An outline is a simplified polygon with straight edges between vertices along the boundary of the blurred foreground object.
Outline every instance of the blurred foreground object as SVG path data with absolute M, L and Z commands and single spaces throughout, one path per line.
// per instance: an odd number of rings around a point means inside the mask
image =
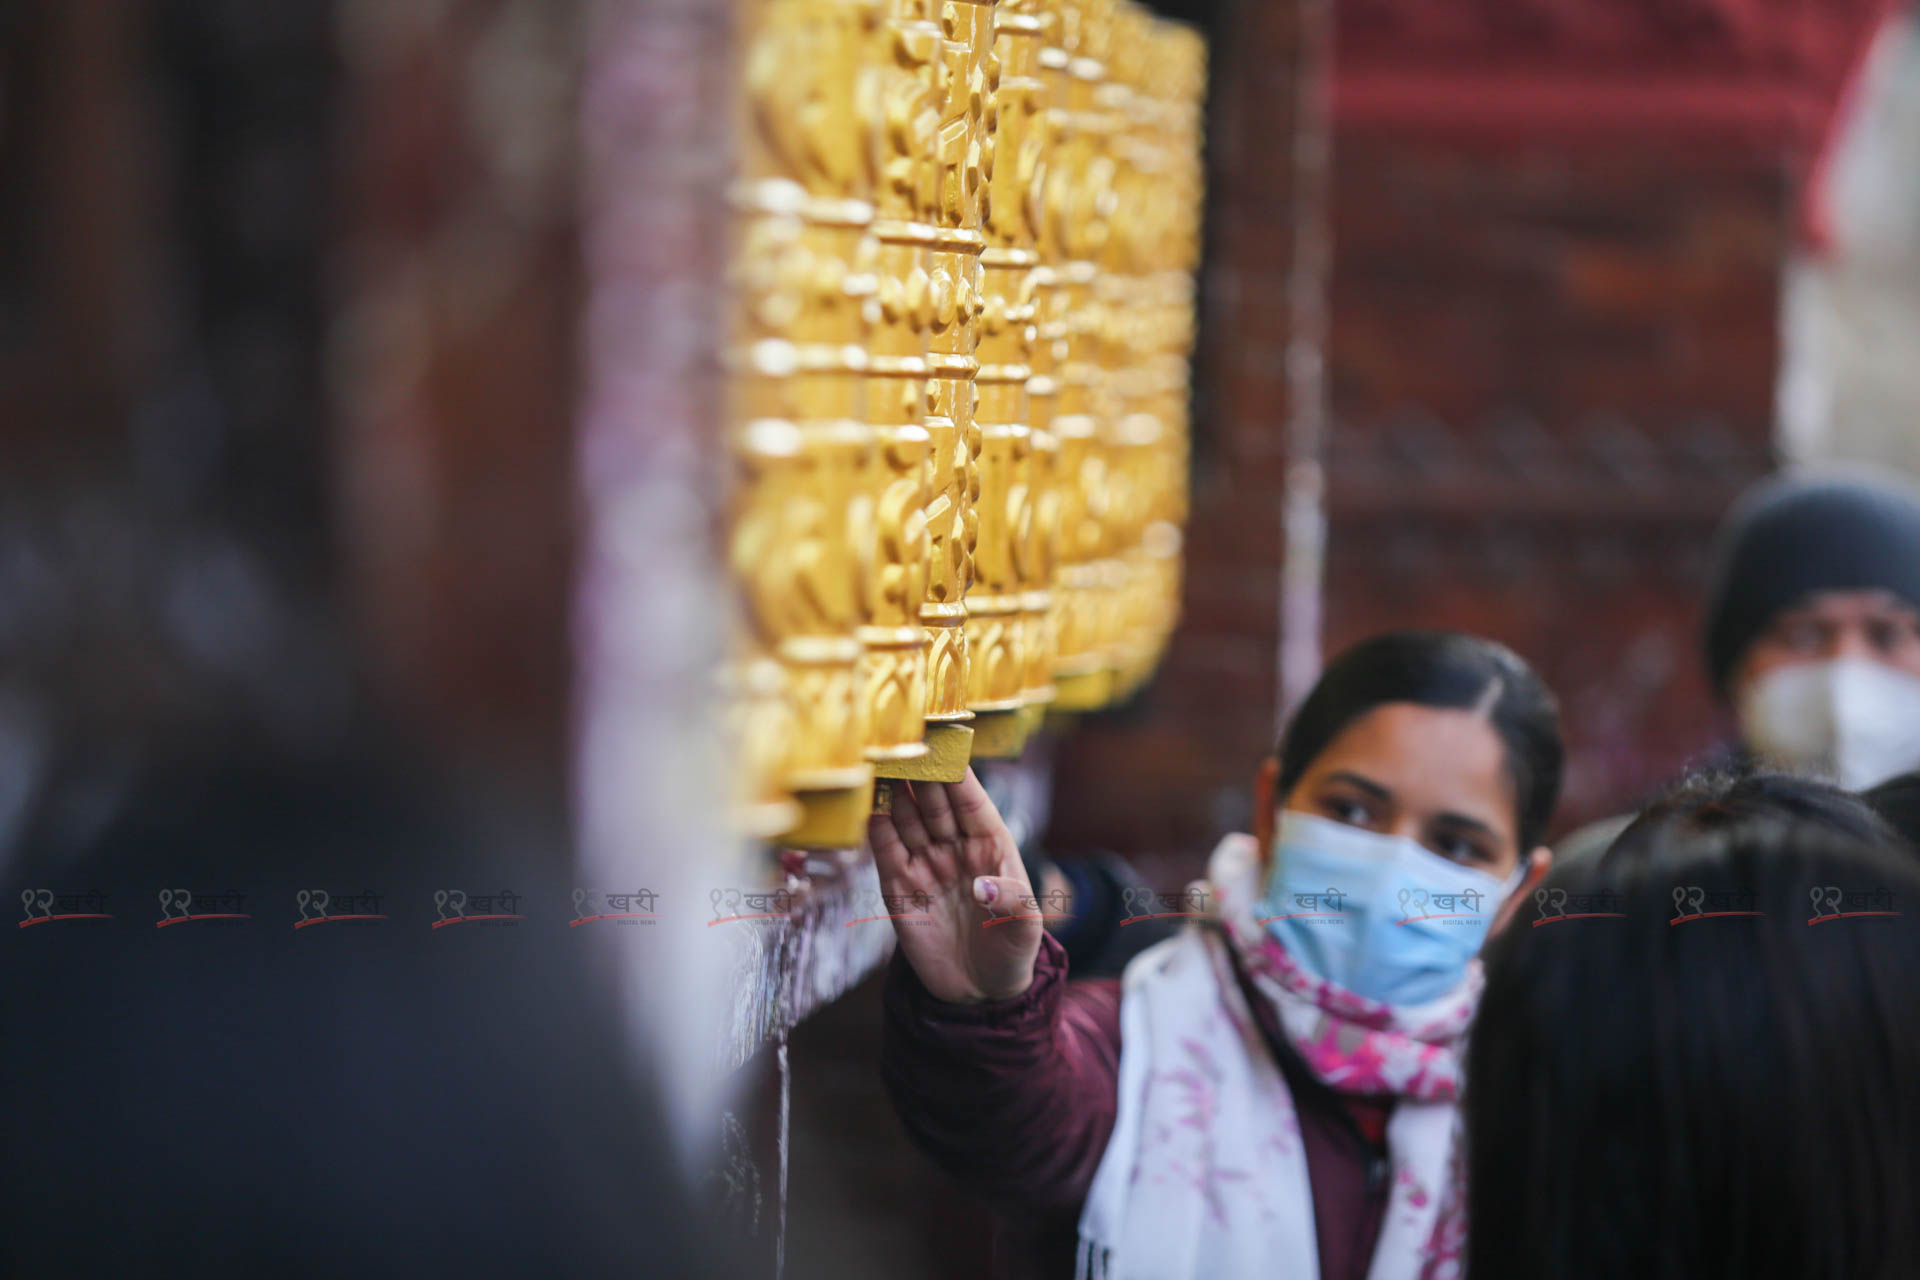
M 568 880 L 547 847 L 503 845 L 498 822 L 471 823 L 417 772 L 368 755 L 296 760 L 254 751 L 205 757 L 149 777 L 84 846 L 46 840 L 20 851 L 8 883 L 84 890 L 104 918 L 0 929 L 0 1006 L 11 1032 L 0 1066 L 0 1091 L 15 1104 L 0 1164 L 0 1274 L 26 1276 L 726 1275 L 730 1248 L 694 1214 L 647 1070 L 630 1054 L 617 1007 L 595 966 L 592 942 L 564 927 Z M 453 884 L 511 901 L 509 927 L 442 931 L 434 917 Z M 309 900 L 351 897 L 355 914 L 309 919 Z M 187 885 L 200 900 L 228 917 L 187 915 Z
M 1486 986 L 1468 1060 L 1467 1096 L 1507 1102 L 1467 1109 L 1469 1204 L 1468 1273 L 1480 1280 L 1549 1276 L 1582 1280 L 1638 1275 L 1710 1280 L 1779 1275 L 1815 1280 L 1912 1275 L 1920 1265 L 1920 1234 L 1910 1210 L 1920 1172 L 1920 1114 L 1909 1101 L 1920 1062 L 1920 990 L 1910 978 L 1920 960 L 1920 872 L 1909 849 L 1855 796 L 1795 777 L 1761 776 L 1697 783 L 1647 811 L 1599 861 L 1556 867 L 1534 899 L 1486 949 Z
M 1890 465 L 1920 475 L 1920 381 L 1908 356 L 1920 342 L 1920 245 L 1912 231 L 1920 212 L 1920 180 L 1911 159 L 1920 140 L 1920 21 L 1909 6 L 1897 12 L 1881 29 L 1860 76 L 1834 122 L 1826 153 L 1810 175 L 1807 197 L 1807 240 L 1787 265 L 1782 296 L 1782 356 L 1778 388 L 1781 452 L 1793 462 L 1838 461 Z

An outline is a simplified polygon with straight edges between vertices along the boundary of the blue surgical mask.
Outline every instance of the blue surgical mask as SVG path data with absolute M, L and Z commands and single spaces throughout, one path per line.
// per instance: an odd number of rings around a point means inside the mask
M 1263 899 L 1256 913 L 1293 960 L 1310 973 L 1352 993 L 1393 1006 L 1416 1006 L 1443 996 L 1463 979 L 1468 962 L 1478 953 L 1494 914 L 1520 881 L 1525 861 L 1505 880 L 1438 856 L 1409 838 L 1383 835 L 1304 813 L 1285 811 L 1278 826 Z

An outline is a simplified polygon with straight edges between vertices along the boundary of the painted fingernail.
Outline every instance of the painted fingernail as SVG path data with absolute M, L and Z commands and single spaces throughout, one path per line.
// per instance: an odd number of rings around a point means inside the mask
M 983 905 L 990 905 L 995 899 L 997 895 L 997 886 L 989 879 L 985 877 L 977 877 L 974 882 L 973 889 L 976 900 Z

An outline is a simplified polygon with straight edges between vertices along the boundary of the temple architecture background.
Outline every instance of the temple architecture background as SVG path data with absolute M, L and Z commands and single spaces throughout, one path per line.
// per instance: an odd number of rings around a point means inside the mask
M 1219 833 L 1245 823 L 1246 781 L 1324 653 L 1388 625 L 1462 626 L 1507 641 L 1537 663 L 1563 698 L 1572 748 L 1560 828 L 1618 809 L 1721 736 L 1693 639 L 1708 535 L 1735 492 L 1787 453 L 1914 464 L 1879 425 L 1910 402 L 1911 371 L 1874 358 L 1911 324 L 1910 105 L 1885 69 L 1912 60 L 1909 20 L 1885 0 L 683 0 L 296 0 L 99 5 L 23 0 L 0 16 L 1 637 L 8 708 L 69 651 L 103 653 L 95 702 L 45 737 L 177 731 L 184 670 L 270 732 L 310 741 L 355 690 L 495 812 L 559 822 L 583 881 L 657 892 L 663 915 L 622 956 L 637 1046 L 660 1062 L 682 1148 L 768 1275 L 978 1277 L 995 1248 L 983 1211 L 906 1149 L 875 1078 L 877 973 L 892 934 L 859 924 L 873 875 L 856 843 L 876 778 L 949 776 L 967 760 L 1038 780 L 1035 837 L 1058 855 L 1120 851 L 1160 887 L 1183 885 Z M 787 895 L 762 923 L 719 922 L 713 895 Z M 151 624 L 192 660 L 127 651 L 125 637 Z M 84 580 L 44 572 L 64 554 L 100 568 Z
M 1386 625 L 1465 626 L 1504 640 L 1538 663 L 1565 703 L 1572 755 L 1560 830 L 1628 805 L 1677 767 L 1722 742 L 1725 723 L 1704 682 L 1695 636 L 1707 538 L 1733 493 L 1774 464 L 1786 266 L 1811 243 L 1812 199 L 1849 84 L 1890 4 L 1862 3 L 1433 4 L 1351 0 L 1325 7 L 1223 3 L 1207 7 L 1213 40 L 1208 226 L 1196 384 L 1194 491 L 1182 619 L 1160 676 L 1137 705 L 1082 725 L 1057 753 L 1050 840 L 1061 851 L 1109 847 L 1159 866 L 1158 878 L 1178 884 L 1221 826 L 1243 821 L 1246 763 L 1273 744 L 1278 709 L 1302 691 L 1280 671 L 1289 645 L 1332 651 Z M 1304 480 L 1319 497 L 1321 521 L 1275 518 Z M 1307 121 L 1288 68 L 1321 87 L 1322 128 Z M 1317 281 L 1318 307 L 1287 294 L 1286 281 Z M 1311 583 L 1308 607 L 1284 594 Z M 1294 618 L 1324 624 L 1304 637 Z

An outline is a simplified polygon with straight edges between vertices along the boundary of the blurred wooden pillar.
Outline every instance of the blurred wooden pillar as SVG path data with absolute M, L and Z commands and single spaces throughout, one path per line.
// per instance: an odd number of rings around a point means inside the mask
M 454 0 L 446 4 L 343 0 L 336 17 L 348 81 L 343 107 L 344 223 L 331 361 L 338 444 L 335 461 L 353 590 L 381 694 L 437 747 L 526 786 L 529 802 L 556 813 L 564 806 L 567 746 L 573 431 L 580 307 L 574 152 L 579 6 L 571 0 Z
M 123 438 L 144 275 L 151 266 L 151 172 L 136 164 L 135 99 L 142 75 L 139 7 L 31 1 L 11 6 L 0 27 L 0 278 L 0 385 L 7 407 L 0 433 L 10 472 L 70 463 L 92 448 L 117 446 Z

